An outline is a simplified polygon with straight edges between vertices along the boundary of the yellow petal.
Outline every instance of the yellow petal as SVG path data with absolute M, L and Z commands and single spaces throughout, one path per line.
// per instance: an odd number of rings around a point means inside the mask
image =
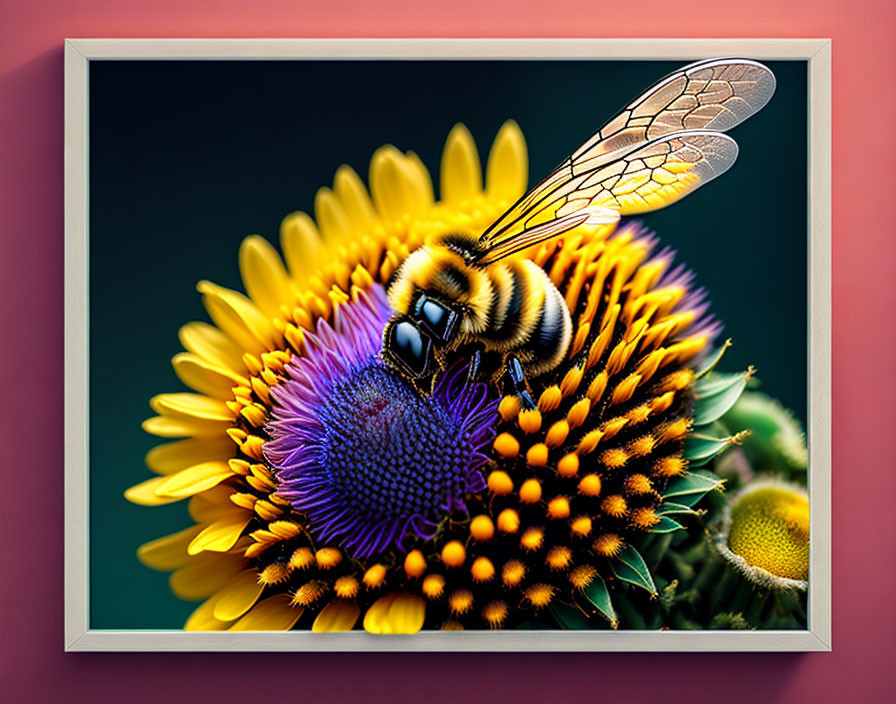
M 168 417 L 217 421 L 231 421 L 235 418 L 235 414 L 222 400 L 209 397 L 201 394 L 187 393 L 169 393 L 157 395 L 150 400 L 149 405 L 155 412 Z
M 217 437 L 211 438 L 192 438 L 156 446 L 147 453 L 145 460 L 148 467 L 153 471 L 159 474 L 170 474 L 185 468 L 206 461 L 228 459 L 236 455 L 236 445 L 230 437 L 223 433 Z
M 467 128 L 461 124 L 457 124 L 450 132 L 443 151 L 441 166 L 440 188 L 442 199 L 449 204 L 458 204 L 472 199 L 481 194 L 482 186 L 481 168 L 478 153 L 472 136 Z
M 184 566 L 191 560 L 187 552 L 187 546 L 203 527 L 195 525 L 187 529 L 171 535 L 165 536 L 141 545 L 137 551 L 137 558 L 146 566 L 159 571 L 170 571 Z
M 171 438 L 182 437 L 190 437 L 205 438 L 226 436 L 226 430 L 232 426 L 232 421 L 210 421 L 193 418 L 157 416 L 148 419 L 142 423 L 142 427 L 145 432 L 161 437 Z
M 351 167 L 344 165 L 337 170 L 334 179 L 334 191 L 349 222 L 350 228 L 356 232 L 364 232 L 370 230 L 374 225 L 376 216 L 373 204 L 359 176 Z
M 200 393 L 217 399 L 228 400 L 233 398 L 232 390 L 234 386 L 247 386 L 249 382 L 246 378 L 226 368 L 207 361 L 195 354 L 185 352 L 175 355 L 172 359 L 172 365 L 176 374 L 182 382 Z
M 411 634 L 416 633 L 422 628 L 425 616 L 425 600 L 420 597 L 406 592 L 398 594 L 389 607 L 386 619 L 390 633 L 399 634 Z
M 528 156 L 526 143 L 520 128 L 514 120 L 508 120 L 500 129 L 495 139 L 489 154 L 486 170 L 486 189 L 489 197 L 501 201 L 514 202 L 524 194 L 528 183 Z
M 211 488 L 233 475 L 226 461 L 212 461 L 198 464 L 166 477 L 158 477 L 162 481 L 155 489 L 156 495 L 162 497 L 184 498 L 201 492 Z
M 184 348 L 213 364 L 219 365 L 238 373 L 242 373 L 246 370 L 242 360 L 242 351 L 237 344 L 218 328 L 205 322 L 190 322 L 181 327 L 179 331 L 179 338 Z
M 155 493 L 159 487 L 166 479 L 166 477 L 155 477 L 131 487 L 124 492 L 124 497 L 129 501 L 133 503 L 145 506 L 155 506 L 167 504 L 179 500 L 183 497 L 171 497 L 161 496 Z
M 224 621 L 233 621 L 245 614 L 256 602 L 264 589 L 264 585 L 259 583 L 257 570 L 250 569 L 241 572 L 231 579 L 217 594 L 213 610 L 214 618 Z
M 225 630 L 231 626 L 229 622 L 218 620 L 213 614 L 216 598 L 212 598 L 207 600 L 196 609 L 189 617 L 184 627 L 185 631 L 220 631 Z
M 307 284 L 307 280 L 317 269 L 321 263 L 321 253 L 323 249 L 322 239 L 313 220 L 305 212 L 294 212 L 283 219 L 280 228 L 280 243 L 290 274 L 295 281 L 303 287 Z
M 235 511 L 235 505 L 229 500 L 234 491 L 231 487 L 224 485 L 219 485 L 191 497 L 188 504 L 188 509 L 190 516 L 196 523 L 209 524 Z
M 294 608 L 289 605 L 290 598 L 284 594 L 278 594 L 258 603 L 245 615 L 230 628 L 231 631 L 285 631 L 291 629 L 302 615 L 304 609 Z
M 180 598 L 187 600 L 197 600 L 209 597 L 220 589 L 245 566 L 245 559 L 241 556 L 216 553 L 204 553 L 190 559 L 189 563 L 171 574 L 169 578 L 169 584 L 173 593 Z
M 432 180 L 428 170 L 418 155 L 411 150 L 406 153 L 407 164 L 410 169 L 415 175 L 414 180 L 421 200 L 428 205 L 432 205 L 435 199 Z
M 276 348 L 281 343 L 281 337 L 271 322 L 250 299 L 237 292 L 214 284 L 208 281 L 200 281 L 196 288 L 202 295 L 204 304 L 214 323 L 244 350 L 257 355 Z
M 351 232 L 348 218 L 335 194 L 328 188 L 319 188 L 315 196 L 314 205 L 315 219 L 325 245 L 330 246 L 340 243 L 346 242 L 351 239 Z
M 329 603 L 319 614 L 312 625 L 312 631 L 318 633 L 348 631 L 352 630 L 360 614 L 360 608 L 355 600 L 339 600 Z
M 366 612 L 363 621 L 363 626 L 366 631 L 373 634 L 383 634 L 391 632 L 386 630 L 388 625 L 387 618 L 389 608 L 398 596 L 398 593 L 391 593 L 380 598 L 369 607 Z
M 253 516 L 252 512 L 239 509 L 230 512 L 206 527 L 190 542 L 187 551 L 190 555 L 196 555 L 204 551 L 215 552 L 225 552 L 231 548 L 239 538 L 242 532 Z
M 261 311 L 271 318 L 282 317 L 280 309 L 282 305 L 290 306 L 294 303 L 295 295 L 289 277 L 280 256 L 269 242 L 260 236 L 255 235 L 244 238 L 239 251 L 239 268 L 246 291 Z
M 422 197 L 424 187 L 416 170 L 405 156 L 390 144 L 377 150 L 373 155 L 370 166 L 370 182 L 373 202 L 385 225 L 392 231 L 401 229 L 408 218 L 424 209 L 428 204 Z

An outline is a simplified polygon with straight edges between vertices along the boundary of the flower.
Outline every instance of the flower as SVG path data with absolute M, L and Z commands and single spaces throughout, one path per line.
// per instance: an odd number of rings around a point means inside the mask
M 809 503 L 807 494 L 802 487 L 775 479 L 761 479 L 752 482 L 728 500 L 715 541 L 718 551 L 748 579 L 763 587 L 805 591 L 808 585 L 810 537 Z
M 203 602 L 185 624 L 191 630 L 284 630 L 303 625 L 316 631 L 347 630 L 358 625 L 377 633 L 415 632 L 421 628 L 514 627 L 564 604 L 614 620 L 609 590 L 624 582 L 655 592 L 649 571 L 633 544 L 647 532 L 672 532 L 683 527 L 671 516 L 719 483 L 687 472 L 689 462 L 705 462 L 734 440 L 691 435 L 696 426 L 711 423 L 734 403 L 746 377 L 698 382 L 712 365 L 704 362 L 720 327 L 707 313 L 706 294 L 693 286 L 693 276 L 651 235 L 631 222 L 614 229 L 584 225 L 525 254 L 548 272 L 572 312 L 573 338 L 567 355 L 556 369 L 529 382 L 538 407 L 524 410 L 515 395 L 503 395 L 497 369 L 483 368 L 469 381 L 466 357 L 456 352 L 430 394 L 406 383 L 378 358 L 381 330 L 389 315 L 384 290 L 403 261 L 429 237 L 451 231 L 480 232 L 524 192 L 527 179 L 526 143 L 514 122 L 502 126 L 489 155 L 484 187 L 476 148 L 468 131 L 459 125 L 448 136 L 441 165 L 441 200 L 436 202 L 429 174 L 416 155 L 385 146 L 372 156 L 368 191 L 355 172 L 344 165 L 315 199 L 315 220 L 303 213 L 290 214 L 280 227 L 284 261 L 260 236 L 244 240 L 238 262 L 248 296 L 204 281 L 197 286 L 214 325 L 193 321 L 179 331 L 185 351 L 172 359 L 176 374 L 197 393 L 161 394 L 149 402 L 158 415 L 144 422 L 146 431 L 164 438 L 184 438 L 152 449 L 146 463 L 158 475 L 126 491 L 127 499 L 152 506 L 187 499 L 194 526 L 142 546 L 137 553 L 147 566 L 170 571 L 174 594 Z
M 391 314 L 382 286 L 375 284 L 356 302 L 337 309 L 335 330 L 322 320 L 317 321 L 317 334 L 305 337 L 305 356 L 293 358 L 287 365 L 288 380 L 272 388 L 273 407 L 264 454 L 280 484 L 279 495 L 289 500 L 296 511 L 305 513 L 317 541 L 338 542 L 352 557 L 367 558 L 393 545 L 403 550 L 403 539 L 409 531 L 422 539 L 434 537 L 440 521 L 456 511 L 466 511 L 464 496 L 486 488 L 479 468 L 489 459 L 482 453 L 493 436 L 493 425 L 497 401 L 489 402 L 486 384 L 465 384 L 464 369 L 445 376 L 430 396 L 423 396 L 378 357 L 383 328 Z

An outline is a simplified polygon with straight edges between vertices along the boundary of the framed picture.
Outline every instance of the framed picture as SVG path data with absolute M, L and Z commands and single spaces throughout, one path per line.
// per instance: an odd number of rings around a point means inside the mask
M 66 42 L 66 649 L 71 650 L 380 650 L 799 651 L 830 650 L 830 42 L 826 40 L 132 40 L 72 39 Z

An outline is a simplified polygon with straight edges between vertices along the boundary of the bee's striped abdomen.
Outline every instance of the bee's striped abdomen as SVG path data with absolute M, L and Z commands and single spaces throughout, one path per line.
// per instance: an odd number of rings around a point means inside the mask
M 557 366 L 566 353 L 571 337 L 571 318 L 565 302 L 558 290 L 551 283 L 545 275 L 545 296 L 539 317 L 523 349 L 531 354 L 521 355 L 530 360 L 526 366 L 529 373 L 536 376 Z

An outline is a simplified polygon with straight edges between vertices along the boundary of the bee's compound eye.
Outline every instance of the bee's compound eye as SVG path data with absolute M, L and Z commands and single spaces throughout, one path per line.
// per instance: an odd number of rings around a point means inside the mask
M 430 332 L 442 341 L 447 341 L 451 335 L 456 324 L 457 313 L 449 307 L 429 297 L 421 296 L 417 306 L 417 317 Z
M 422 376 L 427 370 L 431 347 L 431 340 L 412 323 L 406 320 L 398 323 L 392 327 L 389 348 L 391 353 L 409 373 L 416 377 Z

